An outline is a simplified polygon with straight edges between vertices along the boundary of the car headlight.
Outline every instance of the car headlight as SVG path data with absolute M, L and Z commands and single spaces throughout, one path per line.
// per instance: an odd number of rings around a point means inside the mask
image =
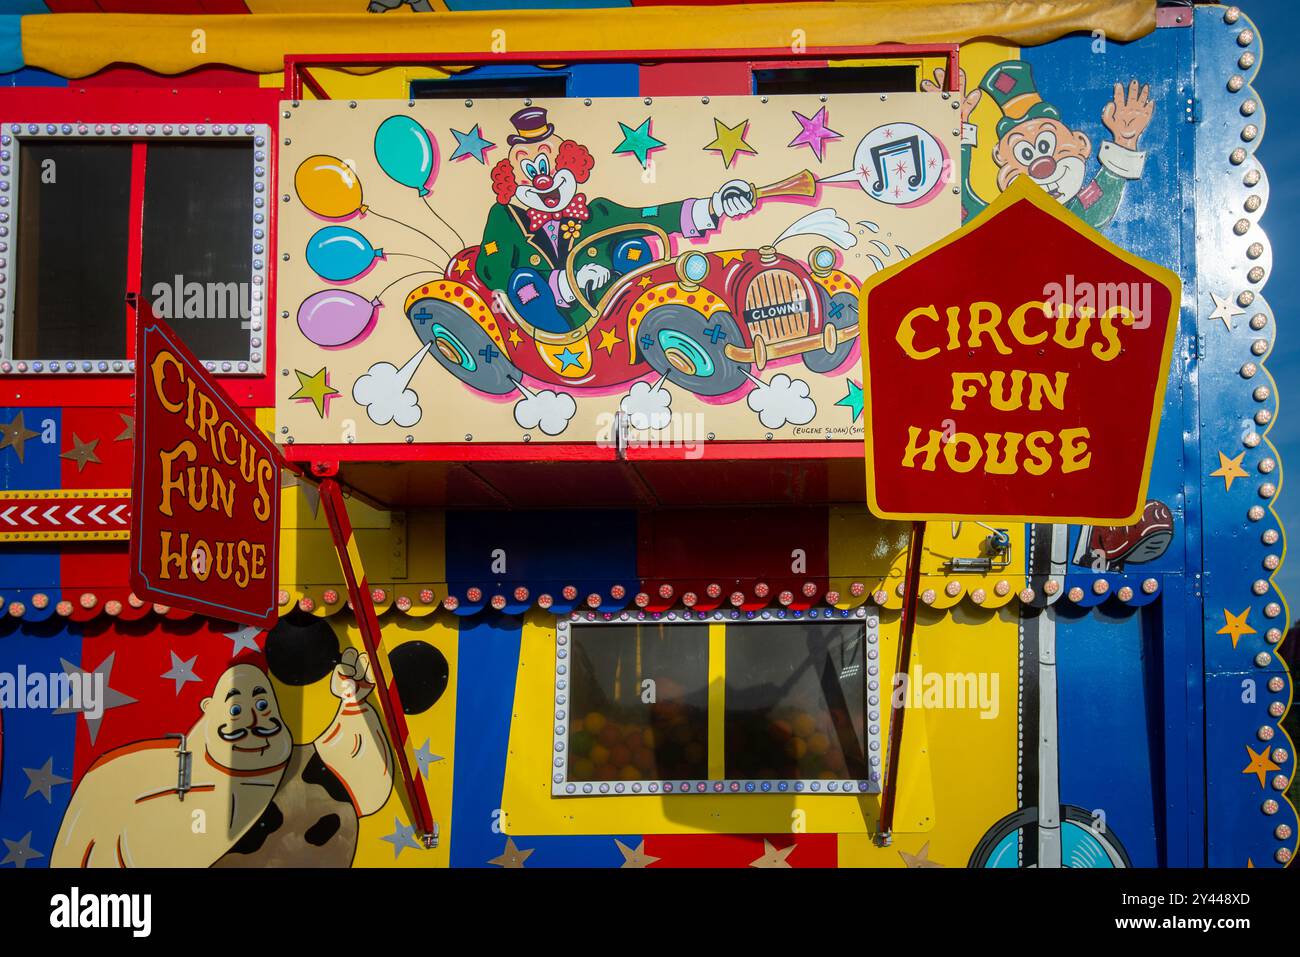
M 836 258 L 835 252 L 829 246 L 818 246 L 811 251 L 808 261 L 812 272 L 818 276 L 826 276 L 834 269 Z
M 707 277 L 710 267 L 708 258 L 705 254 L 698 252 L 688 252 L 679 257 L 676 264 L 677 275 L 683 284 L 696 287 Z

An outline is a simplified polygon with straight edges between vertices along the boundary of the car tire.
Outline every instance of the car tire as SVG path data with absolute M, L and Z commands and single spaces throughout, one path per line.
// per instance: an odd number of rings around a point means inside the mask
M 430 353 L 447 371 L 476 390 L 496 396 L 511 393 L 522 379 L 520 371 L 499 349 L 489 335 L 460 307 L 439 299 L 423 298 L 414 302 L 406 314 L 421 341 L 431 346 Z
M 827 323 L 841 329 L 858 327 L 858 300 L 855 294 L 844 291 L 828 296 L 824 290 L 818 285 L 818 294 Z M 832 353 L 821 347 L 803 354 L 804 365 L 812 372 L 820 374 L 831 373 L 843 365 L 850 356 L 857 341 L 856 337 L 845 340 L 841 339 Z M 839 307 L 837 315 L 831 316 L 832 309 Z
M 653 308 L 640 323 L 636 333 L 638 349 L 650 366 L 661 375 L 666 374 L 670 382 L 696 394 L 710 396 L 722 395 L 737 389 L 746 382 L 745 367 L 725 354 L 726 345 L 743 345 L 744 340 L 734 318 L 728 313 L 718 312 L 707 318 L 694 309 L 682 304 L 670 303 Z

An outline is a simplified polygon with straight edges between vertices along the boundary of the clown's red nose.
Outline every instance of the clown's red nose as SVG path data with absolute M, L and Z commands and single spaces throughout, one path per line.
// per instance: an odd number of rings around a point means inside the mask
M 1055 172 L 1057 164 L 1053 156 L 1045 156 L 1037 159 L 1029 165 L 1028 170 L 1030 176 L 1036 179 L 1043 179 L 1049 177 Z
M 533 186 L 540 191 L 548 191 L 554 186 L 554 180 L 550 175 L 540 174 L 533 179 Z

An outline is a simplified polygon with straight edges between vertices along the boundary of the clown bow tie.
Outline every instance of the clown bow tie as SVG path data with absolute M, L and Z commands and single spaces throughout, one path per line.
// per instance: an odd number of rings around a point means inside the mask
M 551 222 L 569 219 L 580 221 L 587 221 L 590 215 L 586 203 L 585 196 L 580 193 L 575 195 L 568 205 L 558 211 L 539 211 L 529 208 L 527 211 L 531 230 L 536 231 Z

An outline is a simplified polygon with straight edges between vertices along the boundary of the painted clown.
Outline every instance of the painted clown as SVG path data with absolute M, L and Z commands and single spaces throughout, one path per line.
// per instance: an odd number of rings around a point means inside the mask
M 977 144 L 977 130 L 969 118 L 982 93 L 987 93 L 1003 113 L 996 126 L 998 138 L 992 154 L 998 168 L 997 185 L 1003 191 L 1017 178 L 1025 175 L 1094 228 L 1103 228 L 1117 213 L 1127 183 L 1141 178 L 1147 154 L 1137 148 L 1139 138 L 1151 120 L 1154 108 L 1149 86 L 1132 79 L 1126 88 L 1116 82 L 1112 99 L 1102 110 L 1101 121 L 1114 138 L 1102 142 L 1096 154 L 1100 168 L 1089 182 L 1086 171 L 1093 147 L 1088 135 L 1065 124 L 1057 108 L 1043 99 L 1037 91 L 1029 62 L 1008 60 L 991 67 L 977 88 L 962 98 L 963 166 L 968 172 L 971 152 Z M 964 221 L 980 213 L 988 204 L 972 191 L 967 174 L 963 182 L 962 209 Z
M 603 198 L 589 198 L 577 190 L 589 177 L 596 161 L 584 145 L 558 136 L 543 107 L 528 107 L 510 117 L 515 130 L 507 139 L 509 154 L 492 169 L 492 180 L 497 202 L 488 215 L 475 272 L 489 289 L 504 291 L 515 311 L 530 325 L 544 332 L 562 334 L 581 327 L 590 317 L 573 285 L 590 298 L 623 274 L 649 262 L 653 254 L 645 238 L 650 230 L 623 229 L 585 247 L 581 262 L 574 263 L 572 283 L 565 264 L 576 243 L 616 227 L 641 225 L 694 239 L 718 228 L 723 218 L 741 216 L 754 210 L 754 199 L 745 180 L 729 180 L 709 198 L 691 198 L 643 208 L 627 207 Z

